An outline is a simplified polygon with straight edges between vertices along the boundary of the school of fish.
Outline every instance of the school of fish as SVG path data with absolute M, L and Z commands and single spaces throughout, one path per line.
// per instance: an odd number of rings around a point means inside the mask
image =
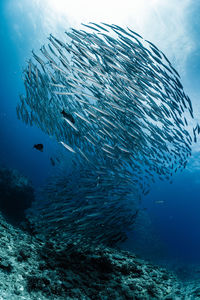
M 30 125 L 36 124 L 44 132 L 55 137 L 60 144 L 69 152 L 76 167 L 73 173 L 61 183 L 52 187 L 55 191 L 57 185 L 68 196 L 64 199 L 75 199 L 62 204 L 58 197 L 54 197 L 54 202 L 49 209 L 43 207 L 43 215 L 58 228 L 64 219 L 71 231 L 82 232 L 87 227 L 92 239 L 100 235 L 99 240 L 110 239 L 115 240 L 115 232 L 125 232 L 127 227 L 134 222 L 135 210 L 131 211 L 127 220 L 127 208 L 122 208 L 126 194 L 133 185 L 136 195 L 139 191 L 145 195 L 157 176 L 161 179 L 171 180 L 173 173 L 186 167 L 188 158 L 191 154 L 192 141 L 196 142 L 200 129 L 199 124 L 194 129 L 191 137 L 187 119 L 194 117 L 191 100 L 184 92 L 179 75 L 163 52 L 150 42 L 144 39 L 130 28 L 125 29 L 116 25 L 88 23 L 83 25 L 84 29 L 79 30 L 72 28 L 66 32 L 66 41 L 62 41 L 50 34 L 48 46 L 41 46 L 41 56 L 32 51 L 33 59 L 29 61 L 23 73 L 25 90 L 25 95 L 20 95 L 20 101 L 16 109 L 18 118 Z M 105 233 L 105 229 L 96 234 L 91 232 L 92 222 L 97 224 L 96 228 L 112 228 L 110 235 Z M 76 177 L 78 173 L 83 174 L 77 179 L 78 185 L 71 178 Z M 123 236 L 117 234 L 116 240 L 124 240 Z M 52 212 L 59 211 L 60 217 Z M 123 195 L 117 192 L 121 189 Z
M 121 243 L 127 239 L 127 232 L 132 229 L 139 211 L 138 206 L 139 193 L 133 184 L 127 184 L 127 181 L 119 180 L 113 173 L 110 177 L 104 176 L 97 176 L 94 171 L 90 166 L 80 167 L 78 163 L 73 163 L 69 173 L 65 168 L 58 168 L 56 172 L 49 179 L 47 184 L 42 189 L 40 196 L 34 204 L 34 208 L 30 209 L 27 216 L 30 221 L 41 235 L 53 236 L 57 240 L 85 244 L 103 244 L 109 246 L 114 246 Z

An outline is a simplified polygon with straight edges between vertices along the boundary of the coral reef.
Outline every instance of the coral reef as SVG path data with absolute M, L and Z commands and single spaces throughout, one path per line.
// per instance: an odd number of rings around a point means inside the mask
M 53 240 L 44 241 L 7 223 L 3 217 L 0 217 L 0 300 L 42 300 L 93 299 L 97 300 L 106 299 L 139 299 L 143 300 L 148 299 L 198 299 L 200 293 L 198 287 L 194 285 L 188 286 L 184 288 L 175 275 L 162 268 L 155 266 L 140 259 L 131 253 L 110 248 L 78 246 L 70 241 L 67 245 L 61 242 L 58 246 Z
M 9 221 L 15 224 L 19 223 L 24 219 L 25 215 L 25 210 L 30 207 L 34 198 L 34 194 L 32 185 L 27 178 L 20 174 L 17 170 L 4 168 L 2 167 L 0 170 L 0 210 Z

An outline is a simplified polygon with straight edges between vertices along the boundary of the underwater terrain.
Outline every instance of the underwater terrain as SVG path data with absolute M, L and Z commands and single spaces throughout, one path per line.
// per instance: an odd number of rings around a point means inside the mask
M 0 299 L 200 299 L 200 229 L 199 208 L 200 193 L 199 136 L 200 132 L 197 76 L 192 71 L 198 64 L 198 44 L 190 43 L 183 37 L 184 53 L 176 52 L 183 59 L 177 60 L 170 54 L 176 42 L 165 41 L 166 45 L 171 45 L 170 51 L 160 43 L 159 36 L 149 34 L 130 21 L 125 25 L 118 18 L 115 22 L 83 20 L 52 28 L 44 29 L 52 16 L 47 20 L 34 16 L 34 9 L 50 9 L 50 3 L 46 6 L 34 0 L 33 10 L 26 15 L 27 3 L 15 5 L 11 0 L 1 4 L 1 35 L 2 39 L 1 56 L 2 66 L 0 116 L 1 151 L 0 166 Z M 187 14 L 189 29 L 189 18 L 199 6 L 190 6 L 184 2 L 187 8 L 191 8 Z M 185 55 L 195 49 L 194 61 L 190 64 Z M 24 59 L 19 59 L 20 52 Z
M 28 300 L 63 299 L 161 299 L 198 299 L 200 296 L 200 288 L 198 287 L 197 280 L 182 280 L 173 272 L 144 260 L 131 252 L 109 247 L 84 244 L 80 244 L 69 238 L 67 242 L 62 240 L 56 242 L 54 238 L 50 236 L 48 240 L 33 228 L 29 222 L 19 213 L 17 218 L 8 217 L 10 211 L 5 211 L 0 217 L 0 290 L 1 290 L 0 299 L 11 299 L 15 300 L 20 299 Z M 1 170 L 1 178 L 4 178 L 4 192 L 1 188 L 0 195 L 6 199 L 5 191 L 6 181 L 6 177 L 9 191 L 12 191 L 13 201 L 20 193 L 22 198 L 27 195 L 27 189 L 29 192 L 29 196 L 32 197 L 31 185 L 26 178 L 14 170 L 12 171 L 5 168 Z M 25 206 L 20 208 L 21 203 L 18 203 L 18 211 L 22 212 Z

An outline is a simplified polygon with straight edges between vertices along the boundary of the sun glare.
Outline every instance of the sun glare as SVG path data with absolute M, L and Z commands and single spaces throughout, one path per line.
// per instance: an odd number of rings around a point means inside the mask
M 83 1 L 79 0 L 71 1 L 69 2 L 65 0 L 45 0 L 46 4 L 45 7 L 48 7 L 55 15 L 59 16 L 66 17 L 69 22 L 75 24 L 73 23 L 87 22 L 91 21 L 96 22 L 104 21 L 105 22 L 122 24 L 127 23 L 130 18 L 134 18 L 136 22 L 144 18 L 151 7 L 153 0 L 134 0 L 117 1 L 111 0 L 103 0 L 99 1 L 85 0 Z

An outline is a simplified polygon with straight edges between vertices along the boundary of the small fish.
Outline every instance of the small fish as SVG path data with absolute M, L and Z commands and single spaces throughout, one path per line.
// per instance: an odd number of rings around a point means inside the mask
M 75 130 L 78 131 L 78 129 L 74 126 L 72 122 L 66 118 L 63 119 Z
M 65 143 L 61 141 L 59 142 L 68 150 L 73 153 L 76 153 L 70 146 Z
M 61 113 L 62 115 L 72 123 L 75 124 L 75 121 L 72 115 L 68 113 L 67 114 L 64 110 L 64 108 Z
M 55 167 L 55 160 L 51 157 L 50 156 L 50 161 L 53 167 L 54 165 Z
M 44 148 L 43 144 L 36 144 L 32 147 L 34 148 L 42 152 L 43 152 L 43 148 Z

